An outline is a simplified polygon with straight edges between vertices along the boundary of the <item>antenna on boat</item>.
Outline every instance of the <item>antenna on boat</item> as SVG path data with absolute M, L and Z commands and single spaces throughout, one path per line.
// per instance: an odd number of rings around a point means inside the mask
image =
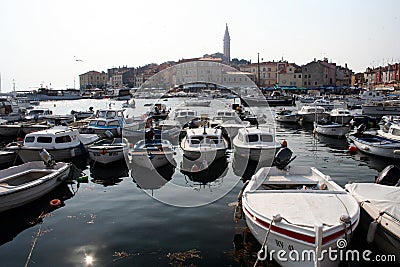
M 206 129 L 206 124 L 204 124 L 203 127 L 203 133 L 204 135 L 207 134 Z

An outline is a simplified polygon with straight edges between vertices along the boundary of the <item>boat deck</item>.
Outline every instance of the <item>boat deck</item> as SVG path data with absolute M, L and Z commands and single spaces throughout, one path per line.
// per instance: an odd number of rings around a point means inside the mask
M 356 216 L 358 209 L 357 203 L 352 198 L 349 194 L 338 194 L 335 192 L 324 190 L 285 190 L 284 194 L 281 190 L 259 190 L 254 192 L 249 192 L 246 196 L 247 203 L 256 214 L 269 220 L 275 215 L 279 214 L 291 224 L 305 225 L 311 229 L 317 224 L 328 226 L 335 226 L 340 224 L 340 216 L 349 213 L 350 217 Z M 325 192 L 321 194 L 316 192 Z

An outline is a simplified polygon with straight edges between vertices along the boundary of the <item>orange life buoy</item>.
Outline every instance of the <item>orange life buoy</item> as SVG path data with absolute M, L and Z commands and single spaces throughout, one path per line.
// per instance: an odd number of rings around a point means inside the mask
M 50 201 L 50 205 L 56 207 L 58 207 L 62 205 L 62 204 L 61 200 L 57 199 L 54 199 Z

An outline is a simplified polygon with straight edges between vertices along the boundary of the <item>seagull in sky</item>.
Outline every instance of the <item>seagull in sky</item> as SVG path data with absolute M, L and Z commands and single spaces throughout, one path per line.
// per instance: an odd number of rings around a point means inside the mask
M 83 60 L 79 59 L 78 59 L 74 56 L 75 61 L 76 61 L 79 62 L 77 61 L 83 62 Z

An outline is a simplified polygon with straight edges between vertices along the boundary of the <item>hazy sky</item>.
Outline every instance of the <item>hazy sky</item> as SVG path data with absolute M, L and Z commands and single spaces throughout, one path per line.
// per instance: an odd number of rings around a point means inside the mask
M 282 58 L 300 65 L 325 57 L 341 65 L 347 64 L 354 72 L 364 71 L 366 67 L 385 64 L 389 61 L 400 62 L 400 0 L 333 0 L 329 1 L 321 0 L 221 0 L 182 1 L 155 0 L 151 1 L 117 0 L 109 1 L 93 0 L 0 0 L 0 67 L 2 92 L 11 91 L 15 80 L 17 90 L 33 89 L 41 84 L 57 88 L 74 87 L 74 78 L 78 87 L 79 75 L 90 70 L 105 71 L 109 68 L 125 65 L 135 67 L 151 63 L 161 63 L 166 61 L 197 57 L 207 53 L 222 52 L 225 23 L 228 23 L 231 39 L 231 58 L 247 59 L 256 62 L 258 52 L 264 60 L 278 60 Z

